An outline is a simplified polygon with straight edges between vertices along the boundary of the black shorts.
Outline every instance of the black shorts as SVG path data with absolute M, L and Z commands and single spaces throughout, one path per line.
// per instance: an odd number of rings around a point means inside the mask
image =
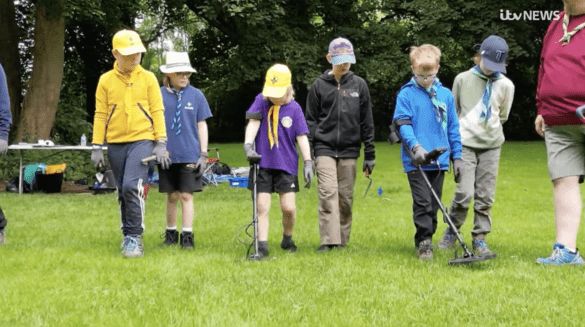
M 168 170 L 161 169 L 159 168 L 159 192 L 164 193 L 180 192 L 185 193 L 201 192 L 203 187 L 202 185 L 201 176 L 196 168 L 194 163 L 179 163 L 177 164 L 172 164 Z
M 297 192 L 299 191 L 298 178 L 296 175 L 291 175 L 281 170 L 260 168 L 258 173 L 257 188 L 257 193 L 282 193 Z M 248 189 L 253 190 L 253 185 L 252 180 L 250 179 L 248 185 Z

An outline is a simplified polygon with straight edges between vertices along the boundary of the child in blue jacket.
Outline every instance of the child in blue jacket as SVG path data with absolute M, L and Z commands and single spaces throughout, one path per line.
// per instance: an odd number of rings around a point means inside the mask
M 393 121 L 398 126 L 403 145 L 401 153 L 403 165 L 408 178 L 413 200 L 413 218 L 416 229 L 416 233 L 414 237 L 418 257 L 422 260 L 431 260 L 433 256 L 432 239 L 437 227 L 437 213 L 439 206 L 416 166 L 420 165 L 428 177 L 437 195 L 441 197 L 444 176 L 444 172 L 449 169 L 449 161 L 453 159 L 455 181 L 458 182 L 461 160 L 462 148 L 460 138 L 458 118 L 454 104 L 454 99 L 449 89 L 443 87 L 436 77 L 440 66 L 441 51 L 435 46 L 429 44 L 425 44 L 418 47 L 412 47 L 410 54 L 411 67 L 414 75 L 411 80 L 402 87 L 398 94 Z M 428 162 L 427 158 L 428 152 L 440 148 L 448 149 L 435 160 Z M 406 152 L 405 147 L 410 150 Z

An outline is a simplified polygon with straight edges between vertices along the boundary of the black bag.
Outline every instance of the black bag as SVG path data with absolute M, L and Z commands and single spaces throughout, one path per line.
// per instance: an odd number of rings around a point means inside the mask
M 220 162 L 216 162 L 212 167 L 212 172 L 217 175 L 231 175 L 231 169 L 227 164 Z
M 19 177 L 13 177 L 6 185 L 5 190 L 8 192 L 18 193 L 19 191 L 18 187 L 19 183 Z M 37 190 L 36 180 L 32 185 L 23 179 L 23 193 L 30 193 L 36 190 Z

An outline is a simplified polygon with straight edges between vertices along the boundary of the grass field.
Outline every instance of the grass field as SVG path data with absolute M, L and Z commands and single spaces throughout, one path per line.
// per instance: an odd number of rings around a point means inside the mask
M 246 247 L 236 240 L 245 238 L 241 228 L 251 220 L 251 203 L 248 191 L 223 185 L 208 188 L 196 197 L 196 249 L 191 252 L 162 247 L 160 235 L 164 228 L 165 197 L 152 189 L 148 198 L 144 258 L 129 260 L 120 256 L 119 218 L 114 194 L 94 196 L 89 194 L 23 195 L 0 193 L 0 202 L 9 220 L 6 245 L 0 248 L 0 326 L 341 326 L 508 325 L 585 326 L 585 314 L 582 310 L 585 269 L 573 267 L 552 268 L 537 266 L 534 261 L 539 256 L 549 255 L 554 238 L 552 191 L 547 172 L 544 144 L 540 142 L 506 143 L 503 149 L 492 233 L 488 239 L 498 258 L 481 264 L 455 267 L 446 265 L 453 253 L 435 251 L 434 262 L 419 262 L 414 253 L 411 200 L 407 181 L 399 162 L 399 147 L 378 143 L 373 186 L 367 197 L 362 197 L 368 181 L 360 175 L 355 188 L 353 233 L 348 249 L 322 254 L 315 253 L 319 243 L 316 187 L 299 192 L 297 200 L 298 213 L 295 237 L 299 250 L 296 254 L 286 254 L 280 250 L 281 228 L 277 202 L 273 201 L 270 232 L 271 259 L 261 262 L 249 262 L 244 258 Z M 245 163 L 240 144 L 220 144 L 222 160 L 234 167 Z M 443 199 L 446 204 L 452 199 L 454 184 L 450 173 L 446 179 Z M 470 218 L 463 229 L 466 240 L 470 239 Z M 434 240 L 435 245 L 445 226 L 441 224 Z

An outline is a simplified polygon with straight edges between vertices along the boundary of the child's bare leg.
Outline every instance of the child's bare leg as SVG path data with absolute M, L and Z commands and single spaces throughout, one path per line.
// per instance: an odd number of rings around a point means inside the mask
M 190 232 L 192 229 L 194 217 L 194 210 L 193 197 L 191 193 L 180 192 L 180 199 L 182 207 L 182 230 Z
M 271 193 L 258 193 L 257 198 L 258 222 L 258 240 L 265 243 L 268 239 L 269 221 L 269 211 L 271 203 Z
M 288 192 L 286 193 L 280 193 L 280 202 L 282 213 L 283 234 L 287 236 L 292 236 L 294 230 L 294 226 L 296 221 L 296 213 L 295 192 Z
M 171 192 L 173 193 L 168 193 L 167 198 L 166 218 L 167 224 L 167 229 L 170 227 L 176 229 L 177 221 L 177 202 L 179 199 L 179 192 Z

